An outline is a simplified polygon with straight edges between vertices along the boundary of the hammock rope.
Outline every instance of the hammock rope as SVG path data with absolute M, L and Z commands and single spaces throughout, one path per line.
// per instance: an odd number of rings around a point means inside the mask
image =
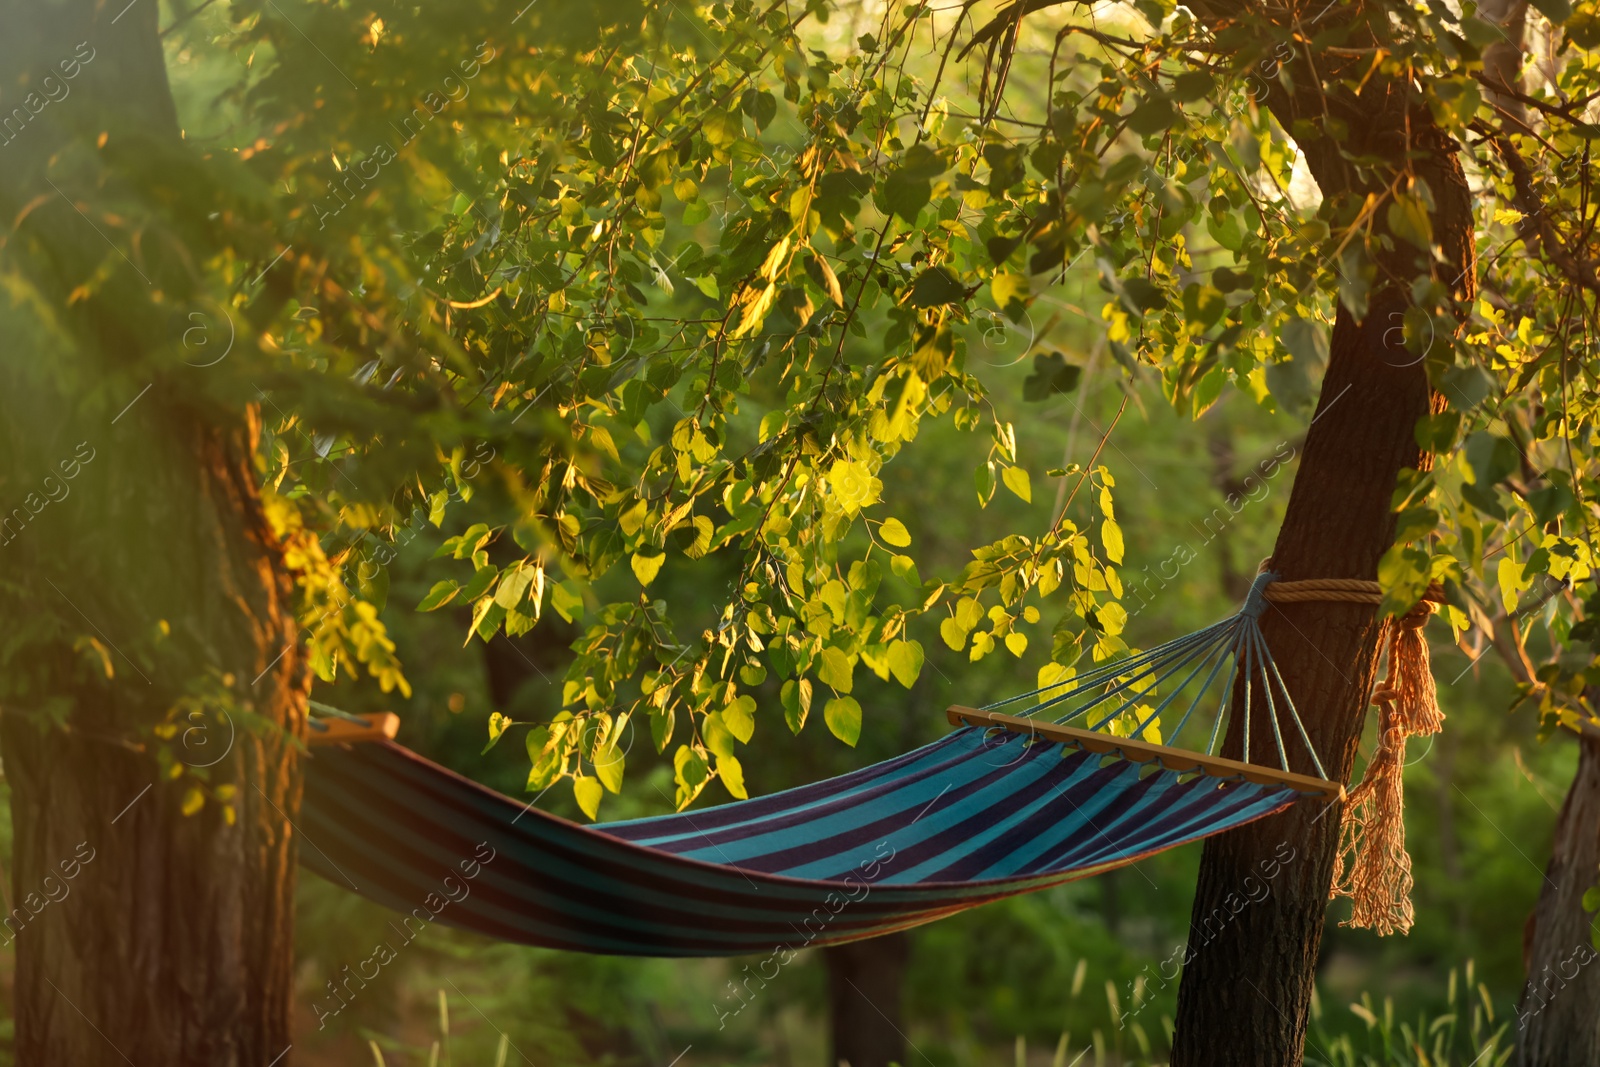
M 1302 583 L 1283 583 L 1275 572 L 1263 570 L 1256 578 L 1243 606 L 1231 617 L 1189 635 L 983 707 L 982 711 L 994 711 L 1040 697 L 1022 716 L 1032 719 L 1048 709 L 1057 712 L 1051 721 L 1061 726 L 1083 718 L 1091 731 L 1100 732 L 1127 712 L 1145 708 L 1124 736 L 1145 741 L 1163 713 L 1182 697 L 1187 702 L 1176 729 L 1169 736 L 1176 738 L 1198 708 L 1216 702 L 1217 712 L 1205 753 L 1214 755 L 1237 679 L 1244 678 L 1240 710 L 1244 739 L 1241 762 L 1250 762 L 1250 724 L 1257 696 L 1274 734 L 1278 767 L 1284 772 L 1292 771 L 1279 716 L 1286 718 L 1320 778 L 1328 777 L 1260 630 L 1259 621 L 1278 587 L 1287 585 L 1293 594 Z M 1088 713 L 1111 702 L 1114 709 L 1091 720 Z M 1225 663 L 1229 668 L 1220 690 L 1214 685 Z M 1160 702 L 1147 708 L 1146 700 L 1160 696 Z
M 1320 779 L 1328 776 L 1258 624 L 1268 605 L 1320 603 L 1382 604 L 1385 595 L 1379 582 L 1350 579 L 1282 580 L 1264 560 L 1241 610 L 1226 620 L 1162 645 L 986 706 L 988 712 L 1039 697 L 1023 719 L 1053 710 L 1058 726 L 1083 718 L 1091 732 L 1100 732 L 1150 697 L 1162 694 L 1160 702 L 1138 717 L 1125 736 L 1141 741 L 1182 694 L 1191 695 L 1170 737 L 1177 738 L 1197 710 L 1214 698 L 1219 703 L 1205 751 L 1214 755 L 1240 677 L 1238 707 L 1242 739 L 1241 763 L 1251 763 L 1252 718 L 1263 714 L 1270 725 L 1279 769 L 1291 771 L 1286 734 L 1308 755 Z M 1331 897 L 1351 897 L 1353 913 L 1345 925 L 1373 929 L 1381 935 L 1409 930 L 1413 919 L 1411 863 L 1405 844 L 1402 776 L 1407 738 L 1437 733 L 1443 724 L 1422 630 L 1443 595 L 1435 584 L 1409 612 L 1386 623 L 1388 663 L 1386 678 L 1374 690 L 1370 701 L 1380 708 L 1380 738 L 1361 783 L 1348 794 L 1341 820 Z M 1224 663 L 1229 669 L 1215 697 L 1210 696 Z M 1090 722 L 1090 712 L 1109 704 L 1114 708 Z

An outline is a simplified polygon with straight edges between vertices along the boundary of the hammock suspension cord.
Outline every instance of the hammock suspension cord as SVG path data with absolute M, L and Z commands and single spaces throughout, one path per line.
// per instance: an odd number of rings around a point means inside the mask
M 1380 605 L 1385 597 L 1380 583 L 1353 579 L 1283 580 L 1264 562 L 1242 608 L 1234 616 L 1189 635 L 985 707 L 985 712 L 1037 698 L 1024 717 L 1052 711 L 1058 725 L 1081 719 L 1090 730 L 1100 731 L 1131 711 L 1135 720 L 1122 736 L 1141 741 L 1156 730 L 1159 718 L 1182 697 L 1187 702 L 1168 737 L 1177 738 L 1202 703 L 1217 709 L 1205 752 L 1213 755 L 1238 681 L 1243 762 L 1250 763 L 1251 718 L 1264 714 L 1271 727 L 1277 764 L 1290 771 L 1286 735 L 1307 754 L 1319 777 L 1328 777 L 1258 624 L 1269 604 L 1328 603 Z M 1380 709 L 1380 738 L 1360 785 L 1351 790 L 1343 810 L 1331 895 L 1352 898 L 1352 917 L 1344 924 L 1373 929 L 1380 934 L 1407 931 L 1412 923 L 1411 864 L 1405 848 L 1402 779 L 1407 737 L 1437 733 L 1442 725 L 1423 629 L 1443 595 L 1434 585 L 1412 609 L 1386 623 L 1387 671 L 1370 698 Z

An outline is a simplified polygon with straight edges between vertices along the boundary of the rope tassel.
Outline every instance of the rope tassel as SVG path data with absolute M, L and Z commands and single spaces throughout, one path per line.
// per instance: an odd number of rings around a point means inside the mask
M 1387 674 L 1371 698 L 1380 709 L 1380 736 L 1361 783 L 1349 791 L 1343 812 L 1330 896 L 1352 898 L 1352 915 L 1342 925 L 1372 929 L 1380 935 L 1408 932 L 1413 922 L 1411 861 L 1405 845 L 1403 778 L 1407 738 L 1438 733 L 1443 724 L 1424 629 L 1443 593 L 1435 584 L 1412 609 L 1390 623 Z M 1313 579 L 1290 582 L 1274 581 L 1266 587 L 1265 598 L 1276 603 L 1315 602 L 1382 603 L 1384 593 L 1378 582 L 1350 579 Z M 1271 559 L 1263 561 L 1259 571 L 1268 573 Z
M 1435 606 L 1427 598 L 1391 624 L 1387 677 L 1373 694 L 1373 703 L 1380 707 L 1380 738 L 1361 783 L 1350 792 L 1342 817 L 1330 897 L 1346 896 L 1352 899 L 1352 915 L 1342 925 L 1372 929 L 1380 935 L 1408 932 L 1413 922 L 1411 861 L 1405 846 L 1403 775 L 1407 738 L 1438 733 L 1443 724 L 1423 629 Z

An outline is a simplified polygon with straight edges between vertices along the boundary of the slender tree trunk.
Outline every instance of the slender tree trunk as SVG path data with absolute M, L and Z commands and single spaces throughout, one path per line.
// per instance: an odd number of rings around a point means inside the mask
M 903 932 L 822 949 L 829 976 L 831 1035 L 830 1067 L 884 1067 L 906 1063 L 907 1046 L 904 1034 L 903 991 L 909 944 L 908 934 Z
M 0 113 L 9 114 L 31 93 L 55 95 L 4 149 L 0 204 L 8 221 L 5 255 L 48 306 L 71 306 L 71 320 L 45 345 L 15 345 L 0 361 L 0 458 L 7 487 L 42 485 L 54 501 L 5 542 L 0 628 L 6 635 L 0 742 L 10 787 L 15 846 L 13 908 L 0 935 L 16 947 L 16 1060 L 31 1067 L 287 1066 L 299 776 L 294 737 L 302 734 L 308 684 L 294 617 L 294 588 L 257 490 L 255 413 L 196 408 L 162 359 L 151 321 L 164 294 L 93 222 L 107 171 L 98 170 L 96 140 L 144 137 L 176 144 L 179 134 L 162 58 L 155 3 L 98 5 L 92 0 L 37 4 L 6 0 L 0 47 Z M 64 97 L 61 63 L 80 64 Z
M 1206 840 L 1191 925 L 1221 924 L 1221 932 L 1187 963 L 1181 983 L 1172 1063 L 1178 1066 L 1281 1067 L 1300 1063 L 1339 827 L 1339 807 L 1300 802 L 1284 813 Z M 1333 328 L 1328 369 L 1273 556 L 1273 568 L 1287 580 L 1329 578 L 1373 579 L 1395 532 L 1390 498 L 1399 471 L 1424 461 L 1415 436 L 1416 423 L 1435 407 L 1423 361 L 1402 345 L 1399 325 L 1410 302 L 1404 287 L 1421 270 L 1414 248 L 1395 238 L 1395 250 L 1381 257 L 1367 316 L 1359 321 L 1341 305 Z M 1264 634 L 1330 778 L 1350 779 L 1377 665 L 1381 622 L 1372 606 L 1311 602 L 1272 608 L 1263 619 Z M 1286 128 L 1327 108 L 1349 131 L 1344 150 L 1392 159 L 1397 172 L 1408 149 L 1422 154 L 1410 166 L 1432 191 L 1434 237 L 1445 258 L 1440 280 L 1465 298 L 1472 292 L 1474 252 L 1470 194 L 1452 141 L 1434 128 L 1424 109 L 1414 106 L 1404 85 L 1371 80 L 1357 97 L 1330 88 L 1327 99 L 1297 73 L 1300 97 L 1290 98 L 1280 84 L 1270 88 L 1266 102 Z M 1325 196 L 1365 189 L 1333 139 L 1306 134 L 1299 144 Z M 1271 896 L 1242 908 L 1236 907 L 1248 879 L 1272 867 L 1283 846 L 1295 851 L 1273 881 Z M 1224 751 L 1237 758 L 1243 742 L 1234 716 Z M 1250 740 L 1253 754 L 1272 750 L 1266 722 L 1255 723 L 1264 731 Z M 1295 771 L 1313 771 L 1308 758 L 1291 751 Z
M 1579 759 L 1577 770 L 1557 821 L 1551 857 L 1535 911 L 1529 920 L 1525 952 L 1528 981 L 1518 1006 L 1518 1067 L 1592 1067 L 1600 1062 L 1600 963 L 1591 940 L 1595 914 L 1584 909 L 1582 897 L 1600 878 L 1600 735 L 1587 731 L 1578 737 Z

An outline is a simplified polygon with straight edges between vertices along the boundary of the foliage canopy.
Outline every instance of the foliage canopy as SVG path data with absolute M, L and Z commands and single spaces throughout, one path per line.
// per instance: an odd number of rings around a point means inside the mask
M 581 627 L 559 717 L 525 727 L 533 791 L 567 778 L 590 816 L 623 779 L 622 736 L 633 727 L 673 754 L 680 806 L 717 778 L 734 797 L 747 792 L 737 750 L 755 735 L 760 687 L 777 692 L 787 730 L 800 731 L 818 702 L 826 729 L 854 745 L 864 714 L 852 691 L 864 671 L 912 687 L 932 639 L 980 658 L 1051 642 L 1053 680 L 1078 656 L 1122 651 L 1123 540 L 1109 472 L 1096 462 L 1051 472 L 1065 487 L 1043 528 L 999 532 L 959 574 L 932 573 L 882 489 L 882 465 L 911 452 L 921 425 L 940 418 L 971 434 L 974 484 L 951 489 L 952 507 L 1038 493 L 1019 442 L 969 365 L 984 333 L 1020 329 L 1030 340 L 1029 400 L 1073 391 L 1080 377 L 1035 319 L 1088 271 L 1108 351 L 1128 376 L 1158 376 L 1171 404 L 1198 417 L 1232 388 L 1273 409 L 1304 410 L 1315 390 L 1336 310 L 1363 319 L 1378 290 L 1403 291 L 1407 309 L 1391 320 L 1447 404 L 1417 428 L 1437 465 L 1397 486 L 1398 537 L 1379 575 L 1397 606 L 1443 579 L 1456 630 L 1515 605 L 1540 575 L 1580 582 L 1592 567 L 1596 266 L 1590 105 L 1600 94 L 1595 6 L 1546 0 L 1540 50 L 1517 86 L 1485 84 L 1483 53 L 1507 34 L 1472 8 L 1403 4 L 1217 9 L 1141 0 L 1091 20 L 1076 8 L 758 3 L 359 4 L 241 0 L 170 27 L 169 48 L 217 67 L 217 123 L 174 144 L 116 116 L 76 114 L 46 174 L 105 239 L 46 283 L 30 264 L 62 254 L 23 234 L 8 244 L 9 316 L 58 346 L 115 335 L 129 344 L 26 373 L 80 379 L 108 417 L 151 380 L 169 403 L 215 412 L 261 408 L 260 473 L 304 598 L 301 610 L 319 676 L 365 669 L 386 689 L 408 686 L 381 620 L 392 553 L 430 525 L 446 532 L 423 610 L 469 609 L 468 639 L 526 633 L 550 610 Z M 1434 190 L 1412 168 L 1413 145 L 1374 155 L 1340 110 L 1382 84 L 1459 151 L 1476 199 L 1481 299 L 1466 307 L 1433 239 Z M 1551 721 L 1587 715 L 1588 657 L 1549 663 L 1537 696 Z M 8 646 L 12 664 L 38 642 L 75 641 L 83 672 L 111 672 L 110 658 L 65 610 Z M 706 568 L 727 561 L 698 604 L 652 598 L 663 567 Z M 1318 190 L 1296 145 L 1331 144 L 1349 181 Z M 1268 104 L 1309 91 L 1326 106 L 1284 129 Z M 1556 641 L 1588 635 L 1558 598 L 1539 608 Z M 222 674 L 199 702 L 238 700 L 244 684 Z M 1041 635 L 1042 601 L 1053 596 L 1063 623 Z M 155 636 L 132 655 L 160 657 Z M 491 743 L 514 724 L 495 715 Z

